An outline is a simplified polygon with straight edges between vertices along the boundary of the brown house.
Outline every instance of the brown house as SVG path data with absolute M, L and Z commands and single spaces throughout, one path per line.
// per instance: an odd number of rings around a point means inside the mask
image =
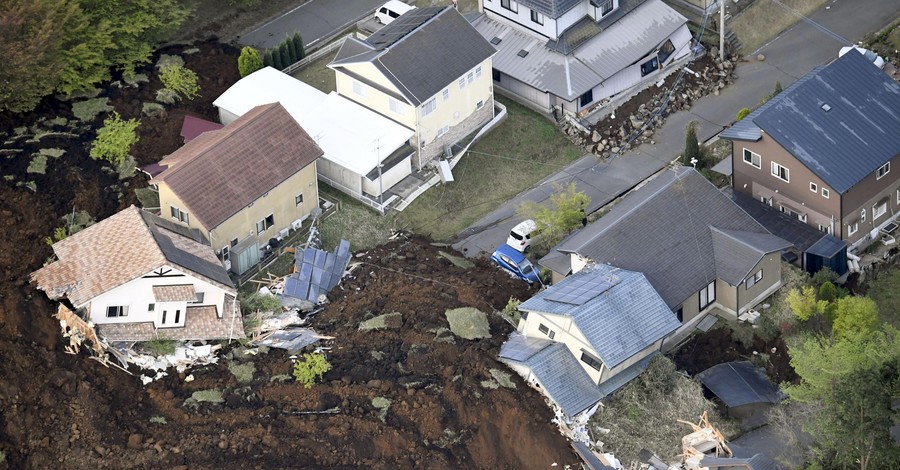
M 900 207 L 900 86 L 858 53 L 849 53 L 826 66 L 818 67 L 719 136 L 733 142 L 733 188 L 855 246 L 864 245 L 880 237 L 879 231 L 895 219 Z
M 200 232 L 231 271 L 240 274 L 259 261 L 261 251 L 273 239 L 282 237 L 295 228 L 318 206 L 318 190 L 316 174 L 316 161 L 323 153 L 316 143 L 278 102 L 256 107 L 222 129 L 204 132 L 158 163 L 164 169 L 149 182 L 159 188 L 161 216 Z

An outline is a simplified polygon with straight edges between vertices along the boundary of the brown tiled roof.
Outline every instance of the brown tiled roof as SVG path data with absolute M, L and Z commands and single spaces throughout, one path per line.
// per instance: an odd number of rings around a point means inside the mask
M 168 169 L 155 177 L 150 183 L 165 183 L 186 207 L 187 211 L 209 231 L 320 157 L 323 153 L 315 142 L 278 102 L 254 108 L 221 130 L 205 132 L 161 161 L 160 165 L 168 165 Z
M 163 266 L 172 266 L 220 286 L 230 292 L 235 291 L 225 271 L 210 247 L 187 237 L 186 234 L 166 229 L 169 224 L 165 220 L 132 206 L 55 244 L 53 248 L 58 260 L 32 273 L 31 280 L 52 299 L 67 297 L 76 308 L 81 307 L 98 295 L 148 273 Z
M 232 309 L 233 297 L 226 296 L 225 307 L 225 312 L 220 319 L 214 306 L 187 307 L 184 327 L 166 328 L 155 329 L 152 322 L 105 324 L 97 326 L 98 334 L 108 341 L 146 341 L 158 339 L 171 340 L 203 340 L 226 339 L 240 339 L 245 337 L 242 319 L 239 312 Z
M 193 285 L 189 284 L 185 285 L 152 286 L 152 289 L 156 302 L 169 302 L 192 301 L 196 300 L 197 295 Z

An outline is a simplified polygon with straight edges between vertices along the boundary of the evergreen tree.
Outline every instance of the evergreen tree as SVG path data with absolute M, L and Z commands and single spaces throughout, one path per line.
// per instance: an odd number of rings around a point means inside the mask
M 244 77 L 262 68 L 263 68 L 263 63 L 257 50 L 249 46 L 242 48 L 241 53 L 238 59 L 238 68 L 241 77 Z
M 272 57 L 272 66 L 279 71 L 285 68 L 284 64 L 282 61 L 282 57 L 278 48 L 274 48 L 276 49 L 268 50 Z
M 689 164 L 693 162 L 697 163 L 701 163 L 703 159 L 696 132 L 697 123 L 693 120 L 687 127 L 684 155 L 684 161 Z
M 297 54 L 297 60 L 302 60 L 306 56 L 302 38 L 300 33 L 295 33 L 291 40 L 294 44 L 295 49 Z
M 263 57 L 263 62 L 264 66 L 273 67 L 274 67 L 273 58 L 271 50 L 267 49 L 264 54 Z
M 279 69 L 283 69 L 293 64 L 294 63 L 290 60 L 290 56 L 288 51 L 287 44 L 283 42 L 278 48 L 278 50 L 281 60 L 283 66 Z
M 293 41 L 291 39 L 287 39 L 283 42 L 287 45 L 288 52 L 288 56 L 291 64 L 297 63 L 298 57 L 294 45 Z

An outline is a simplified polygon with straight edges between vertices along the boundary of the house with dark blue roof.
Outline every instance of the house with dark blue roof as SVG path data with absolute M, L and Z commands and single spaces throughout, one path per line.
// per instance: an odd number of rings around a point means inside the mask
M 540 386 L 568 417 L 575 416 L 640 374 L 647 366 L 651 358 L 660 351 L 663 338 L 682 326 L 675 315 L 643 274 L 603 264 L 592 264 L 520 304 L 518 308 L 525 313 L 516 334 L 501 348 L 500 358 L 527 379 Z
M 858 53 L 851 51 L 828 65 L 816 68 L 720 135 L 733 143 L 733 186 L 735 191 L 754 198 L 857 247 L 880 238 L 880 232 L 900 214 L 900 99 L 900 85 Z

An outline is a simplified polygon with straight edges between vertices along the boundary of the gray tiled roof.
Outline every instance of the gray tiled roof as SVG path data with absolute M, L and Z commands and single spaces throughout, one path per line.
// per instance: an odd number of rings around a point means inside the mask
M 799 85 L 778 95 L 770 106 L 752 119 L 755 124 L 827 184 L 840 193 L 844 193 L 900 153 L 900 86 L 856 51 L 852 51 L 823 68 L 810 72 L 811 77 Z
M 502 359 L 508 359 L 523 363 L 544 349 L 555 343 L 547 339 L 527 337 L 516 331 L 510 333 L 508 340 L 501 346 L 499 357 Z
M 710 455 L 704 456 L 700 462 L 701 467 L 708 467 L 712 469 L 716 469 L 723 467 L 730 469 L 737 468 L 743 468 L 747 470 L 781 470 L 782 466 L 772 459 L 762 454 L 756 454 L 749 458 L 729 457 L 718 457 Z
M 502 38 L 493 61 L 493 68 L 541 91 L 546 91 L 569 100 L 575 99 L 613 75 L 646 55 L 687 22 L 685 18 L 659 0 L 648 0 L 606 28 L 600 23 L 602 31 L 587 41 L 578 43 L 577 47 L 566 54 L 556 50 L 567 49 L 556 42 L 546 42 L 544 38 L 482 15 L 472 20 L 472 24 L 485 39 Z M 524 58 L 518 54 L 522 49 L 530 51 Z
M 518 308 L 523 311 L 563 315 L 571 318 L 607 367 L 613 368 L 678 328 L 680 323 L 672 311 L 654 289 L 643 274 L 605 265 L 591 265 L 539 293 L 521 304 Z M 566 290 L 569 286 L 586 281 L 591 284 L 610 284 L 609 280 L 619 280 L 612 287 L 580 305 L 576 305 L 554 300 L 556 293 Z
M 713 393 L 724 402 L 727 407 L 732 408 L 754 403 L 777 403 L 784 398 L 783 392 L 766 377 L 764 370 L 747 361 L 733 361 L 712 366 L 696 375 L 697 379 Z
M 621 371 L 599 385 L 598 388 L 602 396 L 606 397 L 612 394 L 624 386 L 632 380 L 636 378 L 648 368 L 649 364 L 656 356 L 660 355 L 660 352 L 656 351 Z
M 625 269 L 643 273 L 670 308 L 675 309 L 689 297 L 717 278 L 717 265 L 710 226 L 722 230 L 769 234 L 764 228 L 695 170 L 686 166 L 664 171 L 648 181 L 644 186 L 625 197 L 600 219 L 562 241 L 554 249 L 566 253 L 576 253 L 599 263 L 606 263 Z M 728 263 L 737 263 L 734 268 L 748 272 L 755 265 L 737 258 Z M 756 248 L 767 250 L 769 245 Z
M 716 263 L 716 269 L 717 277 L 732 285 L 737 285 L 742 282 L 752 268 L 767 254 L 791 247 L 790 243 L 770 233 L 765 233 L 729 230 L 710 227 Z
M 557 19 L 576 6 L 582 3 L 586 3 L 586 0 L 519 0 L 517 3 L 521 6 L 537 11 L 553 19 Z
M 214 256 L 211 249 L 196 229 L 190 229 L 145 211 L 139 211 L 155 241 L 163 255 L 169 262 L 224 285 L 233 289 L 234 285 L 223 265 Z M 188 244 L 176 237 L 178 236 L 184 237 L 204 246 L 200 247 Z
M 726 193 L 730 195 L 733 201 L 773 234 L 778 236 L 793 244 L 795 248 L 801 252 L 805 252 L 812 246 L 824 239 L 835 241 L 845 247 L 846 243 L 829 234 L 823 232 L 762 202 L 746 194 L 734 191 L 727 187 Z
M 330 66 L 337 69 L 347 64 L 365 62 L 372 63 L 403 95 L 409 102 L 416 106 L 421 104 L 495 53 L 495 49 L 452 7 L 412 9 L 362 42 L 353 38 L 348 38 Z
M 567 416 L 572 417 L 592 406 L 602 398 L 595 383 L 591 379 L 564 343 L 555 343 L 531 357 L 524 363 L 533 373 L 545 391 Z

